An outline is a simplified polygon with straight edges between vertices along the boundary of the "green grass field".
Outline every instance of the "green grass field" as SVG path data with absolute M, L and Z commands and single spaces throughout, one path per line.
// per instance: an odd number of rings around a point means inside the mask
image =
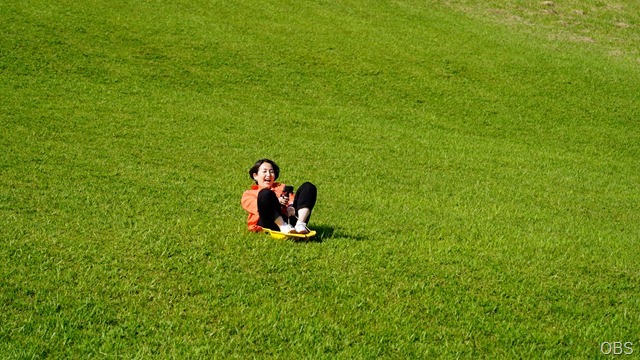
M 458 1 L 130 1 L 6 1 L 0 5 L 0 359 L 63 358 L 610 358 L 601 351 L 602 342 L 629 342 L 635 358 L 640 352 L 640 101 L 640 3 L 628 0 L 540 2 Z M 248 232 L 239 197 L 251 184 L 246 170 L 259 158 L 270 157 L 282 167 L 280 180 L 297 186 L 308 180 L 319 186 L 319 200 L 310 225 L 319 231 L 318 241 L 306 243 L 276 241 Z

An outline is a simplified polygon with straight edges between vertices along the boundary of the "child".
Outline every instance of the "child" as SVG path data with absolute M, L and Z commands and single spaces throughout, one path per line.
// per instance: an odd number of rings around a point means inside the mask
M 299 187 L 295 195 L 285 193 L 285 185 L 275 182 L 279 176 L 280 168 L 270 159 L 260 159 L 249 171 L 249 176 L 255 183 L 250 189 L 244 192 L 241 200 L 242 208 L 249 213 L 247 221 L 249 230 L 257 232 L 265 228 L 286 233 L 293 233 L 306 234 L 310 231 L 306 226 L 316 202 L 317 192 L 316 186 L 307 181 Z M 297 219 L 294 227 L 288 224 Z

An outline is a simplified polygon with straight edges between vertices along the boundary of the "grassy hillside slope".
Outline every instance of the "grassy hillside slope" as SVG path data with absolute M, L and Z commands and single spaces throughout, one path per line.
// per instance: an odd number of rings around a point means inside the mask
M 254 356 L 334 358 L 423 357 L 597 357 L 603 341 L 640 342 L 638 235 L 640 231 L 640 130 L 640 72 L 632 44 L 639 31 L 633 2 L 618 2 L 620 12 L 590 11 L 586 26 L 594 41 L 565 41 L 574 37 L 549 37 L 564 25 L 534 7 L 554 7 L 557 14 L 579 14 L 559 5 L 525 4 L 496 10 L 492 3 L 399 1 L 368 2 L 182 1 L 49 2 L 35 1 L 0 3 L 0 124 L 0 344 L 0 358 L 89 357 L 240 357 Z M 321 195 L 311 225 L 321 232 L 317 243 L 278 242 L 247 232 L 239 197 L 250 184 L 246 170 L 260 157 L 272 157 L 282 168 L 281 181 L 297 185 L 308 180 L 317 184 Z M 612 34 L 622 40 L 612 45 L 593 34 Z M 582 27 L 565 27 L 562 34 L 580 34 Z M 497 19 L 490 14 L 532 25 L 527 27 Z

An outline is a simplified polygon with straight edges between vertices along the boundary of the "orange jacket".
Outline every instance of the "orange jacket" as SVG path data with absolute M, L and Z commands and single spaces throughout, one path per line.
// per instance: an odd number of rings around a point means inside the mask
M 258 194 L 261 189 L 256 185 L 252 185 L 251 189 L 245 191 L 242 196 L 241 203 L 244 210 L 248 212 L 247 224 L 250 231 L 257 232 L 262 230 L 261 226 L 257 225 L 259 218 L 257 202 Z M 281 196 L 284 190 L 285 184 L 273 183 L 270 189 L 275 193 L 277 197 Z M 290 194 L 289 199 L 288 206 L 292 204 L 294 199 L 294 194 Z M 280 210 L 284 217 L 286 213 L 285 206 Z

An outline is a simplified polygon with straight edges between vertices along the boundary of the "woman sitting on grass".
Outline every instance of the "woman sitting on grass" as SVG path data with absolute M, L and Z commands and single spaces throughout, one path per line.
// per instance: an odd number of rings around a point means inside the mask
M 249 213 L 247 221 L 249 230 L 257 232 L 265 228 L 284 233 L 308 234 L 310 230 L 306 227 L 315 204 L 317 195 L 317 190 L 314 184 L 306 182 L 300 186 L 294 195 L 285 191 L 285 185 L 275 182 L 279 176 L 280 168 L 270 159 L 260 159 L 249 171 L 249 176 L 255 183 L 250 189 L 244 192 L 241 200 L 242 208 Z M 295 226 L 289 225 L 295 220 Z

